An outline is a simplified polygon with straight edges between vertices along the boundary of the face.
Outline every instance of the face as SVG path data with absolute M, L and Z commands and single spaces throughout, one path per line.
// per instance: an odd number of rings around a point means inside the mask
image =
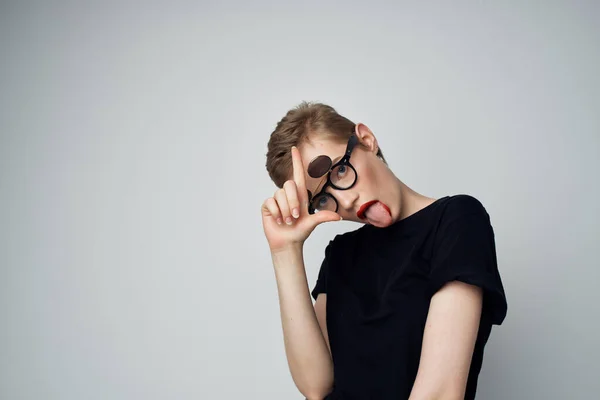
M 350 156 L 349 162 L 356 171 L 357 178 L 355 184 L 347 190 L 341 190 L 331 186 L 326 188 L 325 192 L 330 194 L 337 200 L 338 206 L 337 213 L 345 219 L 361 223 L 365 223 L 380 227 L 389 226 L 398 219 L 400 212 L 400 190 L 399 181 L 383 161 L 377 157 L 378 146 L 375 136 L 365 124 L 356 124 L 355 131 L 358 141 Z M 314 195 L 319 193 L 327 181 L 327 174 L 317 178 L 311 177 L 308 172 L 310 163 L 319 156 L 325 155 L 329 157 L 334 165 L 344 156 L 348 142 L 340 143 L 313 135 L 305 142 L 298 146 L 303 160 L 307 189 Z

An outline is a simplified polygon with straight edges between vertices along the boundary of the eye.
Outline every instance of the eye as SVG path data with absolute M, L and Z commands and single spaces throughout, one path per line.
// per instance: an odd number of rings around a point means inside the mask
M 319 198 L 317 202 L 320 207 L 322 207 L 326 204 L 328 200 L 326 196 L 323 196 Z
M 337 172 L 338 176 L 343 176 L 347 171 L 347 166 L 343 165 L 342 165 L 337 168 Z

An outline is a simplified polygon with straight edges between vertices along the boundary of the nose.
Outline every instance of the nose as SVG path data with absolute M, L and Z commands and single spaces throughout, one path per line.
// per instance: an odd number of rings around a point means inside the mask
M 353 211 L 356 205 L 356 202 L 358 197 L 358 193 L 354 190 L 351 189 L 347 190 L 337 190 L 333 189 L 333 195 L 338 202 L 339 208 L 338 212 L 342 210 L 349 212 Z

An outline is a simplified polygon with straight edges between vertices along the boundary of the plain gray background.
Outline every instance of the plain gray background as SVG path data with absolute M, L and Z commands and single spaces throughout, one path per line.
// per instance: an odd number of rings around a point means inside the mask
M 370 4 L 299 2 L 99 2 L 13 1 L 0 4 L 0 399 L 299 399 L 285 360 L 275 279 L 260 219 L 260 204 L 276 190 L 264 168 L 267 138 L 285 112 L 303 100 L 323 101 L 354 121 L 366 123 L 375 133 L 393 171 L 413 189 L 432 197 L 468 192 L 482 201 L 491 215 L 496 234 L 499 264 L 509 303 L 507 320 L 492 331 L 479 381 L 478 399 L 588 399 L 600 393 L 597 362 L 600 356 L 598 294 L 600 107 L 600 6 L 596 1 L 396 2 Z M 326 243 L 334 234 L 359 227 L 347 221 L 320 225 L 304 246 L 309 284 L 314 285 Z

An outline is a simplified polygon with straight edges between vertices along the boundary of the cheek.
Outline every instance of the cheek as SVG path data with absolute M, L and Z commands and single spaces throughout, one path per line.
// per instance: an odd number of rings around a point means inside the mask
M 358 174 L 358 183 L 361 190 L 371 195 L 375 195 L 379 186 L 380 188 L 380 182 L 381 177 L 379 173 L 373 168 L 362 168 L 357 170 Z

